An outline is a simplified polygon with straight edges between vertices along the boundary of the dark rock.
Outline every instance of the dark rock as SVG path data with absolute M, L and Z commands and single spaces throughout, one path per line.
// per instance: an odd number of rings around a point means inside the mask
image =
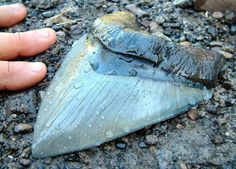
M 115 3 L 119 3 L 121 1 L 119 0 L 110 0 Z
M 230 33 L 231 35 L 235 35 L 236 33 L 236 24 L 234 24 L 230 26 Z
M 192 6 L 192 0 L 174 0 L 173 4 L 177 7 L 184 8 L 186 8 Z
M 19 123 L 21 124 L 17 124 L 14 128 L 14 132 L 17 133 L 25 133 L 33 131 L 32 130 L 32 125 L 24 123 Z

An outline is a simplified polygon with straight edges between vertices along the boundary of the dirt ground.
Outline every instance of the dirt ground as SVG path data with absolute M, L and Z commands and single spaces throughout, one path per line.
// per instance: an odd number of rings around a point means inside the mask
M 2 32 L 10 32 L 25 31 L 47 27 L 53 28 L 57 33 L 58 38 L 57 43 L 48 50 L 37 57 L 30 58 L 29 61 L 43 61 L 48 67 L 47 77 L 38 85 L 30 89 L 18 92 L 0 92 L 0 168 L 31 168 L 36 169 L 51 168 L 55 169 L 60 168 L 76 169 L 81 168 L 109 168 L 120 169 L 137 168 L 184 169 L 213 168 L 232 169 L 236 168 L 236 107 L 235 103 L 236 95 L 236 64 L 235 60 L 236 34 L 235 25 L 231 24 L 229 19 L 225 13 L 220 18 L 209 12 L 197 12 L 191 9 L 183 9 L 175 7 L 171 0 L 142 0 L 138 1 L 118 0 L 92 0 L 88 1 L 82 0 L 1 0 L 0 5 L 23 2 L 28 10 L 27 19 L 22 23 L 8 29 L 1 29 Z M 36 159 L 32 157 L 31 152 L 33 128 L 42 97 L 66 54 L 75 40 L 79 39 L 82 35 L 90 31 L 90 26 L 97 17 L 116 11 L 128 10 L 130 4 L 135 4 L 142 12 L 136 11 L 137 17 L 143 28 L 154 34 L 162 33 L 173 41 L 187 45 L 199 46 L 216 50 L 223 50 L 230 54 L 227 59 L 226 63 L 219 76 L 218 85 L 212 89 L 213 95 L 212 99 L 201 104 L 192 110 L 177 117 L 149 127 L 97 147 L 87 150 L 45 159 Z

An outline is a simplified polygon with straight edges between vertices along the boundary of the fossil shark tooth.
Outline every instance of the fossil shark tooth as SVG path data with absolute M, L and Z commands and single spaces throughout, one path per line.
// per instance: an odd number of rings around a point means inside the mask
M 34 135 L 32 149 L 33 156 L 39 158 L 47 157 L 72 152 L 89 148 L 117 138 L 142 128 L 173 117 L 185 111 L 199 103 L 200 101 L 210 99 L 212 94 L 204 85 L 216 80 L 218 70 L 212 70 L 220 67 L 223 63 L 220 55 L 210 51 L 205 51 L 199 52 L 196 48 L 185 49 L 175 44 L 171 44 L 156 37 L 140 32 L 134 18 L 130 13 L 124 12 L 120 12 L 102 17 L 95 21 L 92 34 L 85 35 L 75 42 L 55 76 L 45 96 L 40 108 L 34 130 Z M 133 39 L 141 37 L 145 39 L 144 42 L 150 44 L 143 44 Z M 211 69 L 202 69 L 200 64 L 205 64 L 208 63 Z M 147 47 L 153 47 L 151 53 L 145 52 Z M 194 57 L 200 57 L 192 51 L 202 54 L 199 60 Z M 190 69 L 188 65 L 182 64 L 191 64 L 191 68 L 190 72 L 186 72 L 185 69 Z M 178 66 L 177 62 L 182 65 L 175 70 L 174 63 Z M 174 60 L 173 56 L 180 60 L 182 54 L 183 63 L 179 60 Z M 179 50 L 168 49 L 172 46 Z M 125 25 L 123 20 L 132 25 Z M 133 45 L 133 48 L 123 45 Z M 147 42 L 152 38 L 154 42 Z M 111 34 L 113 29 L 114 37 Z M 107 41 L 103 39 L 109 37 Z

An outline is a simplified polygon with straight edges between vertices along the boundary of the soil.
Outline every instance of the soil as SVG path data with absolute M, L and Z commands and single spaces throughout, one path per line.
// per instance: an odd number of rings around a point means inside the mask
M 1 0 L 0 5 L 23 2 L 28 10 L 28 16 L 22 23 L 13 27 L 0 30 L 2 32 L 14 32 L 25 31 L 47 27 L 53 28 L 57 32 L 58 42 L 44 53 L 26 60 L 44 62 L 48 67 L 47 77 L 35 87 L 27 90 L 16 92 L 0 92 L 0 168 L 51 168 L 55 169 L 60 168 L 114 168 L 118 169 L 135 168 L 175 168 L 184 169 L 213 168 L 232 169 L 236 168 L 236 96 L 236 59 L 236 30 L 235 25 L 229 22 L 226 14 L 221 15 L 208 12 L 197 12 L 190 8 L 184 9 L 174 7 L 172 0 L 142 0 L 138 1 L 118 0 L 91 0 L 87 1 L 79 0 Z M 219 76 L 219 80 L 216 87 L 212 89 L 213 97 L 209 101 L 203 102 L 192 110 L 174 118 L 145 128 L 136 132 L 97 147 L 87 150 L 45 159 L 36 159 L 32 157 L 31 152 L 33 128 L 42 97 L 60 65 L 64 57 L 74 42 L 84 34 L 89 32 L 93 21 L 98 17 L 112 12 L 130 9 L 131 4 L 136 4 L 137 9 L 132 8 L 144 30 L 150 31 L 154 34 L 162 34 L 166 38 L 184 45 L 191 45 L 214 50 L 221 50 L 226 52 L 227 61 Z

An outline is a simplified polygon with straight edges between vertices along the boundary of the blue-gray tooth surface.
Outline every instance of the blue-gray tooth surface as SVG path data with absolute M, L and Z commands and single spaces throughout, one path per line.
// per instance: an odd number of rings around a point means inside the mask
M 34 135 L 32 149 L 33 156 L 39 158 L 57 155 L 81 150 L 100 145 L 104 143 L 145 127 L 170 118 L 182 113 L 204 100 L 210 99 L 212 94 L 205 86 L 211 87 L 216 80 L 221 67 L 224 62 L 223 57 L 218 53 L 197 48 L 187 48 L 140 31 L 138 27 L 134 16 L 127 12 L 118 12 L 98 19 L 94 23 L 92 33 L 84 36 L 74 43 L 71 50 L 66 57 L 48 89 L 40 108 L 34 130 Z

